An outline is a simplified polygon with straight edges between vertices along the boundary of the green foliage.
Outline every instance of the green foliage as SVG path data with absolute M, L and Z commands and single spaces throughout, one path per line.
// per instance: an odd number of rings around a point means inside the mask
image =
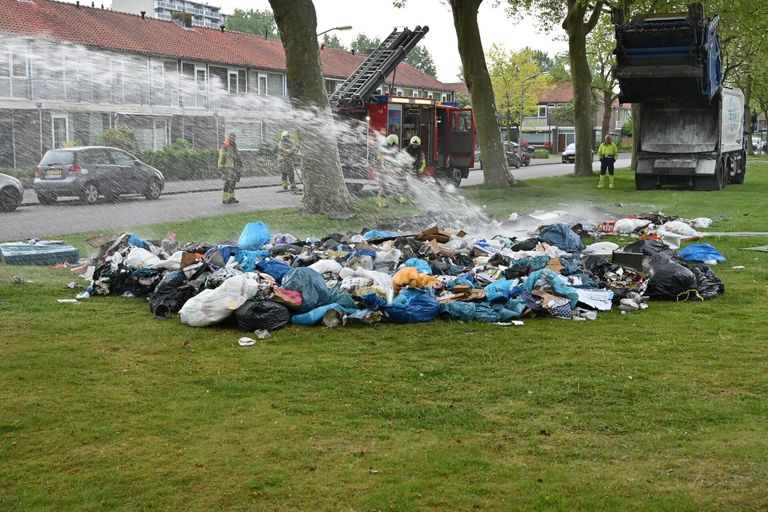
M 99 144 L 101 145 L 115 147 L 136 154 L 139 150 L 139 144 L 135 134 L 134 130 L 126 125 L 118 125 L 114 128 L 111 128 L 103 132 L 98 138 Z
M 549 70 L 550 77 L 556 82 L 571 82 L 571 77 L 569 69 L 570 67 L 569 58 L 567 53 L 560 53 L 555 55 L 552 66 Z
M 631 137 L 633 133 L 633 120 L 629 118 L 623 125 L 621 129 L 621 134 L 624 136 Z
M 436 77 L 436 67 L 433 58 L 428 50 L 423 45 L 418 45 L 409 52 L 404 62 L 412 66 L 418 70 L 433 77 Z
M 587 36 L 586 42 L 587 48 L 587 57 L 592 77 L 592 90 L 601 92 L 606 91 L 612 92 L 616 87 L 618 83 L 612 72 L 612 68 L 615 67 L 615 60 L 614 49 L 616 45 L 614 33 L 614 27 L 609 16 L 602 16 L 594 28 Z
M 354 51 L 360 53 L 369 54 L 376 48 L 380 45 L 381 41 L 379 37 L 370 38 L 366 35 L 362 33 L 359 33 L 351 44 L 350 48 Z
M 69 148 L 81 146 L 83 145 L 82 141 L 75 139 L 69 139 L 71 140 L 66 140 L 62 145 L 63 148 Z
M 346 47 L 342 43 L 339 38 L 337 34 L 329 34 L 327 33 L 323 35 L 322 43 L 325 47 L 329 48 L 333 48 L 342 50 L 346 50 Z
M 537 149 L 532 153 L 531 158 L 536 159 L 548 159 L 550 155 L 550 154 L 549 150 L 545 149 Z
M 243 32 L 261 36 L 270 39 L 280 39 L 272 10 L 249 9 L 245 10 L 239 9 L 235 9 L 234 13 L 226 19 L 225 25 L 228 30 Z
M 174 143 L 159 150 L 149 150 L 141 151 L 136 155 L 139 159 L 161 171 L 167 180 L 187 180 L 218 177 L 217 164 L 218 151 L 214 149 L 204 149 L 192 148 L 188 141 L 178 138 Z
M 454 101 L 458 103 L 459 103 L 460 106 L 465 107 L 471 106 L 471 98 L 467 95 L 462 94 L 457 92 L 454 97 Z
M 558 104 L 553 110 L 552 108 L 551 113 L 552 118 L 557 124 L 564 125 L 573 125 L 575 118 L 575 114 L 574 107 L 573 103 Z
M 537 113 L 538 95 L 550 87 L 552 82 L 550 78 L 542 72 L 534 50 L 528 48 L 518 51 L 507 51 L 501 46 L 494 44 L 488 54 L 489 70 L 496 102 L 496 110 L 509 125 L 518 125 L 520 121 L 521 99 L 523 103 L 523 117 Z
M 35 176 L 35 168 L 32 167 L 15 169 L 13 168 L 4 168 L 0 167 L 0 173 L 15 177 L 21 181 L 25 188 L 31 187 Z

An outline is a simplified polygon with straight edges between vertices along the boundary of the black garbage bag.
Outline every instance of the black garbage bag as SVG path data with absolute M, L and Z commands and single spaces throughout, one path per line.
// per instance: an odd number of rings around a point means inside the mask
M 714 273 L 708 265 L 699 265 L 691 269 L 696 278 L 697 283 L 696 287 L 701 298 L 706 300 L 724 294 L 725 290 L 725 287 L 723 283 Z
M 622 250 L 623 252 L 640 253 L 646 256 L 657 254 L 663 254 L 671 258 L 673 255 L 672 249 L 666 244 L 657 239 L 642 239 L 625 246 Z
M 283 305 L 273 301 L 258 301 L 248 300 L 235 311 L 235 319 L 239 328 L 244 331 L 266 330 L 271 331 L 279 329 L 289 323 L 291 314 L 288 309 Z
M 659 253 L 645 258 L 643 262 L 643 266 L 648 277 L 648 282 L 646 293 L 651 299 L 664 300 L 688 300 L 691 291 L 697 290 L 697 279 L 694 273 L 682 264 L 678 263 L 663 253 Z
M 538 238 L 530 238 L 515 243 L 511 248 L 511 250 L 516 252 L 519 251 L 529 251 L 534 250 L 536 246 L 540 241 Z
M 165 319 L 178 312 L 186 302 L 197 293 L 197 289 L 193 285 L 185 284 L 180 286 L 176 283 L 171 281 L 161 281 L 149 296 L 150 310 L 156 317 Z

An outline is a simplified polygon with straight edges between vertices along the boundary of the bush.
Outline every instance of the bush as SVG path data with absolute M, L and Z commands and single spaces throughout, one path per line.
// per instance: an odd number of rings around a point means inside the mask
M 25 188 L 30 188 L 32 187 L 35 174 L 35 168 L 31 167 L 27 168 L 21 168 L 17 169 L 11 168 L 0 168 L 0 173 L 6 174 L 15 177 L 21 181 Z
M 550 152 L 546 149 L 537 149 L 533 152 L 532 157 L 534 159 L 548 159 L 550 155 Z
M 631 119 L 622 124 L 621 133 L 622 135 L 627 137 L 631 137 L 633 132 L 633 123 Z
M 161 171 L 167 180 L 192 180 L 218 177 L 217 162 L 218 152 L 214 149 L 201 149 L 193 148 L 186 140 L 180 139 L 160 150 L 147 150 L 136 153 L 139 159 Z
M 101 145 L 115 147 L 135 154 L 139 152 L 139 144 L 133 129 L 125 125 L 118 125 L 114 128 L 108 129 L 102 133 L 98 140 Z

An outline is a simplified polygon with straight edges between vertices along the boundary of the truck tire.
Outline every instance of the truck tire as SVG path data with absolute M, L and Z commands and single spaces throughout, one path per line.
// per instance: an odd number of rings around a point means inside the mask
M 636 190 L 655 190 L 657 187 L 657 181 L 655 175 L 643 174 L 639 174 L 635 173 Z
M 363 189 L 364 185 L 359 183 L 348 183 L 347 182 L 346 187 L 348 191 L 351 195 L 356 197 L 360 195 Z
M 731 183 L 734 184 L 743 184 L 744 182 L 745 176 L 745 172 L 744 171 L 740 171 L 735 174 L 731 179 Z

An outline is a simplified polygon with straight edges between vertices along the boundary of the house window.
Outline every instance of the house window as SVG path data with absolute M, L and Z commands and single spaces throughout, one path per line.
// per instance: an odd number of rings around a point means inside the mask
M 412 94 L 412 97 L 417 98 L 419 97 L 419 92 L 418 90 L 414 90 Z
M 264 124 L 260 121 L 226 121 L 225 128 L 225 132 L 234 132 L 237 136 L 237 144 L 239 149 L 244 150 L 256 150 L 264 143 Z
M 65 114 L 52 114 L 52 148 L 61 148 L 68 139 L 69 128 L 68 123 L 68 116 Z
M 541 118 L 546 118 L 547 116 L 547 106 L 545 105 L 542 105 L 538 106 L 538 117 Z
M 27 55 L 14 53 L 12 56 L 12 72 L 14 77 L 27 77 L 28 73 L 27 59 Z
M 206 72 L 205 68 L 195 66 L 195 78 L 196 86 L 198 91 L 206 91 Z
M 111 96 L 111 101 L 120 103 L 123 99 L 123 62 L 116 60 L 110 60 Z
M 267 94 L 267 77 L 266 75 L 262 75 L 260 74 L 258 78 L 259 84 L 258 90 L 258 94 L 263 96 Z
M 238 73 L 235 71 L 229 71 L 228 76 L 228 94 L 237 94 L 238 90 Z
M 246 70 L 237 70 L 238 78 L 238 93 L 243 94 L 247 94 L 247 87 Z
M 0 53 L 0 78 L 6 78 L 10 76 L 11 68 L 11 64 L 10 51 L 7 51 Z
M 337 87 L 337 82 L 334 80 L 325 79 L 325 83 L 327 94 L 331 95 L 332 94 L 336 91 Z
M 283 96 L 284 92 L 283 75 L 276 73 L 269 73 L 267 76 L 268 82 L 267 93 L 272 96 Z
M 165 88 L 165 65 L 161 62 L 154 62 L 154 61 L 150 63 L 150 70 L 151 86 L 154 88 Z

